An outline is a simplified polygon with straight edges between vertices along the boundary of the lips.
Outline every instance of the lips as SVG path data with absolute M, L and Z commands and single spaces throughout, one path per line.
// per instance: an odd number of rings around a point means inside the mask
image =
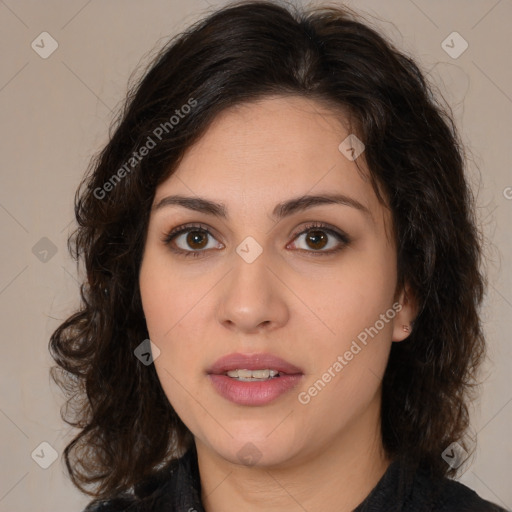
M 249 355 L 234 353 L 222 357 L 213 364 L 207 371 L 207 376 L 213 387 L 219 395 L 235 404 L 245 406 L 264 406 L 273 402 L 282 396 L 289 395 L 292 390 L 298 386 L 304 377 L 302 370 L 296 366 L 276 356 L 269 354 L 255 354 Z M 268 369 L 279 371 L 278 376 L 264 380 L 258 380 L 244 381 L 228 376 L 227 372 L 237 369 L 256 370 Z
M 302 370 L 294 365 L 274 355 L 262 353 L 249 355 L 238 353 L 233 353 L 222 357 L 215 362 L 207 371 L 208 374 L 219 375 L 223 375 L 232 370 L 239 369 L 255 370 L 264 369 L 268 369 L 277 370 L 280 374 L 291 375 L 303 374 Z

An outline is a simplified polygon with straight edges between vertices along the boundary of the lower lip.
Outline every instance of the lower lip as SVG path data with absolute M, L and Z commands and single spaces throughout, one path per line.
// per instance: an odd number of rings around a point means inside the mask
M 273 401 L 285 393 L 296 387 L 303 376 L 302 374 L 288 375 L 284 375 L 264 381 L 247 382 L 234 379 L 225 375 L 209 374 L 213 386 L 220 395 L 234 403 L 242 405 L 250 405 L 254 406 L 267 404 Z

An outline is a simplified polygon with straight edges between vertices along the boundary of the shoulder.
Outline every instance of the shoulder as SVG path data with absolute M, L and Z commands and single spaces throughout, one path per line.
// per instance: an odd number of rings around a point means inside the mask
M 446 479 L 445 489 L 439 500 L 439 512 L 507 512 L 505 509 L 492 502 L 486 500 L 479 496 L 475 491 L 463 484 L 454 480 Z
M 181 460 L 175 459 L 169 464 L 152 475 L 136 484 L 134 489 L 122 492 L 108 499 L 97 499 L 90 502 L 82 512 L 144 512 L 148 511 L 159 510 L 160 503 L 169 486 L 173 484 L 176 478 L 176 470 Z
M 135 495 L 126 493 L 122 493 L 112 498 L 101 500 L 97 499 L 89 503 L 85 509 L 81 512 L 142 512 L 148 510 L 144 504 L 145 502 L 141 500 Z
M 124 499 L 120 497 L 118 497 L 108 500 L 102 500 L 100 501 L 96 500 L 88 504 L 88 506 L 82 512 L 124 512 L 131 511 L 135 512 L 137 510 L 136 505 L 133 498 L 128 498 Z
M 473 490 L 460 482 L 448 478 L 436 479 L 430 479 L 425 473 L 419 472 L 415 480 L 413 491 L 411 496 L 410 507 L 411 511 L 419 510 L 418 504 L 422 503 L 420 507 L 433 512 L 510 512 L 494 503 L 486 500 L 481 497 Z

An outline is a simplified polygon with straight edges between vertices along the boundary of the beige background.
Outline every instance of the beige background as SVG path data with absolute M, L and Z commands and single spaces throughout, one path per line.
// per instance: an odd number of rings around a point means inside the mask
M 75 266 L 66 250 L 66 239 L 74 225 L 73 200 L 75 190 L 92 154 L 106 142 L 109 124 L 125 93 L 130 75 L 139 64 L 146 65 L 151 51 L 158 49 L 168 37 L 223 2 L 200 0 L 103 1 L 91 0 L 56 1 L 0 0 L 0 36 L 3 62 L 0 71 L 1 154 L 0 219 L 1 234 L 0 305 L 2 336 L 0 424 L 2 457 L 0 467 L 0 512 L 51 511 L 80 511 L 90 499 L 78 493 L 67 479 L 60 456 L 71 432 L 58 416 L 61 397 L 49 380 L 48 371 L 51 362 L 47 349 L 49 335 L 78 303 L 78 286 Z M 471 156 L 470 175 L 475 187 L 479 186 L 479 213 L 489 240 L 488 261 L 490 284 L 484 314 L 489 345 L 489 360 L 485 368 L 481 398 L 472 415 L 472 429 L 477 434 L 478 448 L 473 463 L 459 479 L 486 498 L 512 509 L 512 443 L 510 438 L 512 412 L 510 322 L 512 315 L 512 246 L 510 238 L 512 195 L 511 155 L 512 71 L 510 64 L 512 0 L 365 0 L 346 3 L 384 20 L 376 23 L 403 49 L 417 57 L 453 107 Z M 467 50 L 456 60 L 447 54 L 440 44 L 455 30 L 470 44 Z M 58 42 L 58 48 L 49 58 L 43 60 L 30 45 L 45 30 Z M 41 442 L 48 442 L 60 457 L 44 470 L 30 456 L 37 447 L 40 461 L 49 461 L 50 447 L 38 448 Z

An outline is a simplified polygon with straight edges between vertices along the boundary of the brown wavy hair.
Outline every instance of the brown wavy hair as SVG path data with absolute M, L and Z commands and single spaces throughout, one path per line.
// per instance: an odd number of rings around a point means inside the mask
M 376 195 L 391 208 L 397 247 L 398 287 L 408 282 L 420 308 L 410 337 L 402 343 L 393 343 L 383 382 L 381 430 L 385 451 L 393 458 L 400 457 L 439 476 L 452 476 L 455 472 L 440 456 L 454 440 L 471 452 L 464 438 L 469 425 L 468 406 L 473 397 L 477 371 L 486 353 L 479 311 L 486 283 L 481 268 L 482 237 L 475 221 L 474 197 L 464 175 L 465 155 L 450 110 L 438 97 L 413 59 L 397 49 L 364 18 L 346 8 L 328 6 L 305 9 L 283 2 L 247 1 L 217 9 L 168 42 L 128 94 L 110 133 L 108 144 L 93 159 L 75 195 L 76 230 L 68 237 L 68 248 L 74 259 L 85 266 L 86 277 L 80 289 L 81 307 L 52 333 L 49 349 L 57 365 L 51 368 L 51 376 L 67 394 L 61 417 L 80 431 L 65 448 L 64 457 L 72 481 L 83 493 L 105 499 L 135 487 L 192 446 L 194 438 L 173 409 L 163 391 L 153 365 L 145 366 L 134 356 L 135 347 L 149 337 L 142 308 L 138 278 L 150 211 L 156 187 L 173 173 L 185 151 L 195 143 L 216 116 L 228 107 L 274 95 L 299 95 L 348 114 L 353 130 L 366 146 L 364 157 Z M 167 123 L 159 141 L 142 159 L 130 159 L 151 138 L 156 141 L 155 129 Z M 168 119 L 179 110 L 182 114 L 172 127 Z

